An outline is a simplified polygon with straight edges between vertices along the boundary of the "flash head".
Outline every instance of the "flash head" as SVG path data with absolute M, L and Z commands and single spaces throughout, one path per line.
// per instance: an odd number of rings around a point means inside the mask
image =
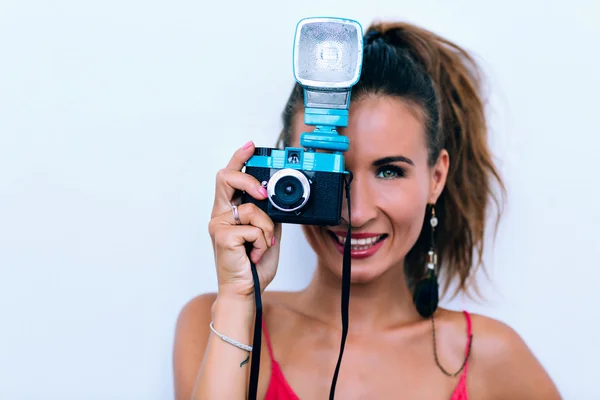
M 330 90 L 348 89 L 358 82 L 360 75 L 362 63 L 363 41 L 362 27 L 359 23 L 353 20 L 338 18 L 306 18 L 299 21 L 296 28 L 294 47 L 294 77 L 303 87 Z
M 359 80 L 362 68 L 363 56 L 363 35 L 362 26 L 356 21 L 343 18 L 313 17 L 300 20 L 297 25 L 294 39 L 293 62 L 293 70 L 296 81 L 304 88 L 304 123 L 315 126 L 314 132 L 306 132 L 301 135 L 301 146 L 312 149 L 320 149 L 341 152 L 347 151 L 349 144 L 348 138 L 337 134 L 336 128 L 348 126 L 348 113 L 352 88 Z

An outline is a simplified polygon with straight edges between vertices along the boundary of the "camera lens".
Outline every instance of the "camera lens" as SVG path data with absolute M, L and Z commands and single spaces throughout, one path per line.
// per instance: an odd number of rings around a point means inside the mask
M 269 195 L 269 200 L 274 207 L 282 211 L 289 212 L 297 210 L 305 205 L 310 195 L 310 185 L 307 178 L 302 172 L 292 169 L 282 169 L 274 174 L 271 178 L 267 186 L 267 190 Z
M 278 200 L 278 202 L 283 204 L 287 206 L 294 206 L 301 199 L 303 194 L 302 185 L 300 181 L 295 177 L 291 176 L 287 176 L 280 179 L 275 186 L 275 196 Z

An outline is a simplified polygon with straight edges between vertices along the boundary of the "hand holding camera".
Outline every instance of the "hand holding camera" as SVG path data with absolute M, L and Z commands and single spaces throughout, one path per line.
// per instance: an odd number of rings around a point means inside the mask
M 255 148 L 252 142 L 237 151 L 226 168 L 218 173 L 215 201 L 209 228 L 215 253 L 220 293 L 249 296 L 253 293 L 254 283 L 249 261 L 257 265 L 261 293 L 275 276 L 279 255 L 280 223 L 335 226 L 340 224 L 344 187 L 348 173 L 345 169 L 344 153 L 350 148 L 348 138 L 338 134 L 337 128 L 347 126 L 352 87 L 359 81 L 362 62 L 362 29 L 358 23 L 350 20 L 326 18 L 307 18 L 298 23 L 295 36 L 293 68 L 295 79 L 304 89 L 304 123 L 315 126 L 314 131 L 301 133 L 300 147 L 287 147 L 283 149 L 261 147 Z M 232 203 L 236 191 L 242 191 L 241 204 Z
M 214 204 L 209 225 L 209 231 L 213 245 L 220 296 L 251 297 L 254 290 L 254 282 L 250 267 L 250 260 L 256 264 L 262 292 L 275 276 L 279 255 L 279 244 L 281 236 L 281 225 L 274 223 L 268 215 L 253 203 L 240 204 L 239 200 L 235 198 L 237 193 L 242 192 L 258 201 L 266 199 L 268 194 L 256 178 L 241 171 L 246 161 L 255 153 L 254 143 L 250 142 L 235 152 L 228 165 L 217 174 Z M 248 254 L 248 246 L 252 247 Z
M 352 87 L 359 81 L 362 64 L 363 41 L 362 28 L 356 21 L 337 18 L 305 18 L 297 24 L 294 42 L 294 77 L 304 90 L 304 123 L 315 127 L 312 132 L 305 132 L 300 135 L 300 146 L 281 149 L 255 146 L 251 142 L 236 151 L 227 167 L 218 172 L 214 205 L 209 226 L 216 262 L 220 299 L 235 299 L 213 303 L 213 314 L 222 332 L 227 332 L 228 337 L 212 328 L 222 338 L 234 346 L 219 350 L 218 344 L 212 347 L 217 353 L 209 353 L 207 359 L 238 356 L 239 349 L 252 352 L 248 391 L 248 400 L 257 399 L 261 352 L 262 322 L 262 293 L 274 277 L 277 270 L 282 223 L 335 226 L 340 224 L 344 190 L 348 206 L 348 221 L 350 225 L 350 183 L 353 175 L 345 169 L 344 153 L 349 149 L 349 138 L 338 134 L 337 128 L 347 126 Z M 351 227 L 348 226 L 342 274 L 342 337 L 340 354 L 332 382 L 330 398 L 333 398 L 348 329 L 348 310 L 350 283 L 350 243 Z M 228 369 L 226 376 L 239 376 L 237 383 L 224 391 L 228 398 L 240 398 L 242 375 Z M 246 345 L 252 325 L 253 334 L 252 346 Z M 214 381 L 209 374 L 204 374 L 205 383 Z M 255 307 L 247 307 L 253 297 Z M 254 323 L 247 318 L 254 313 Z
M 281 149 L 258 147 L 253 156 L 246 164 L 246 173 L 256 177 L 267 190 L 268 198 L 258 200 L 251 196 L 245 196 L 243 202 L 255 203 L 276 222 L 298 224 L 335 226 L 340 224 L 345 179 L 349 172 L 345 170 L 344 154 L 349 148 L 348 138 L 338 134 L 337 128 L 347 126 L 350 101 L 352 87 L 356 84 L 360 76 L 362 60 L 362 29 L 356 21 L 326 18 L 310 18 L 299 21 L 296 31 L 294 53 L 294 77 L 304 90 L 304 123 L 315 126 L 314 131 L 302 133 L 300 139 L 301 148 L 288 147 Z

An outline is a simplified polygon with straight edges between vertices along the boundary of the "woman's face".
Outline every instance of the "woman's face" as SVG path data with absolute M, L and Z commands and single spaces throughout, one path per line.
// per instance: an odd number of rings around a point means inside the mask
M 367 283 L 393 268 L 403 268 L 403 259 L 419 237 L 427 204 L 435 203 L 444 186 L 449 162 L 448 154 L 443 150 L 434 167 L 429 167 L 424 127 L 420 110 L 396 97 L 374 95 L 361 97 L 351 103 L 348 127 L 339 129 L 339 133 L 349 137 L 350 149 L 345 153 L 346 169 L 354 173 L 351 188 L 352 252 L 352 281 L 356 283 Z M 347 204 L 344 197 L 341 225 L 327 227 L 303 226 L 304 233 L 318 257 L 320 268 L 327 268 L 340 277 L 343 257 L 343 245 L 348 227 Z M 303 111 L 298 111 L 293 119 L 293 146 L 299 147 L 301 133 L 313 131 L 314 127 L 303 124 Z

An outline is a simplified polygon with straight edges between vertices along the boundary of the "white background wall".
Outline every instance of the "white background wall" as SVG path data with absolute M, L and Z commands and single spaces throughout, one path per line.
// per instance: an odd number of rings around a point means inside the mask
M 508 205 L 495 247 L 486 254 L 492 282 L 481 286 L 489 301 L 480 305 L 458 299 L 447 306 L 481 312 L 509 323 L 521 334 L 552 375 L 566 399 L 600 399 L 598 284 L 599 272 L 598 150 L 600 143 L 598 125 L 600 78 L 597 72 L 600 31 L 593 1 L 461 1 L 341 0 L 200 2 L 187 0 L 24 1 L 1 0 L 0 13 L 0 399 L 172 399 L 171 348 L 176 315 L 185 302 L 199 293 L 216 289 L 211 247 L 207 232 L 216 171 L 226 164 L 233 150 L 252 138 L 258 145 L 272 145 L 280 128 L 279 115 L 292 84 L 291 47 L 296 21 L 305 16 L 330 15 L 356 18 L 366 27 L 374 18 L 401 19 L 421 24 L 474 51 L 489 76 L 493 146 L 508 187 Z M 302 239 L 299 228 L 287 226 L 284 233 L 282 267 L 271 289 L 299 289 L 308 282 L 315 257 Z

